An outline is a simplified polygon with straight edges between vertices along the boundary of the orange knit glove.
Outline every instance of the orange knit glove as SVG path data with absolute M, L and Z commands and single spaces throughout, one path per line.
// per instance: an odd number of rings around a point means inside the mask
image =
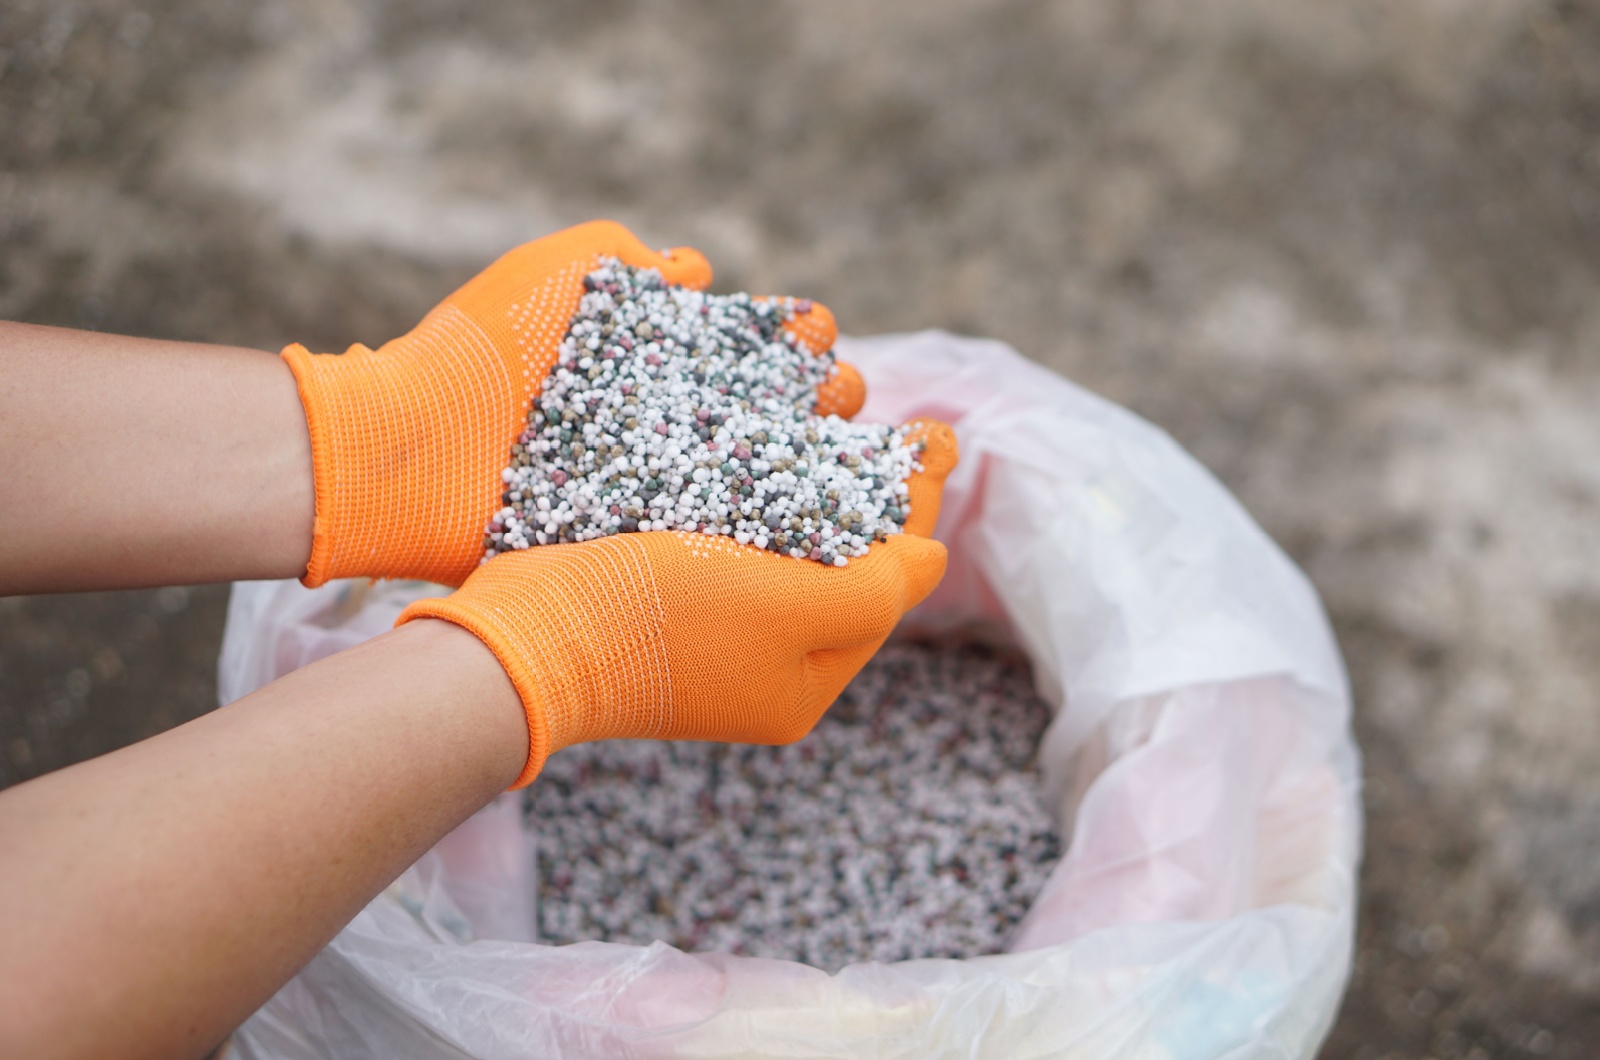
M 523 700 L 529 727 L 529 757 L 514 787 L 531 783 L 552 751 L 580 742 L 610 738 L 655 738 L 779 744 L 802 738 L 891 632 L 903 614 L 931 593 L 945 571 L 945 546 L 928 538 L 937 520 L 943 482 L 958 456 L 953 432 L 945 424 L 925 421 L 909 436 L 926 441 L 921 470 L 908 480 L 910 513 L 903 532 L 872 546 L 842 569 L 740 545 L 726 536 L 664 531 L 623 534 L 577 544 L 544 545 L 499 555 L 480 567 L 449 597 L 416 601 L 401 614 L 397 624 L 425 617 L 447 619 L 473 632 L 497 655 Z
M 316 509 L 311 557 L 302 582 L 313 588 L 332 578 L 356 576 L 413 578 L 458 586 L 483 558 L 483 531 L 501 505 L 502 475 L 533 400 L 541 390 L 583 294 L 583 279 L 604 256 L 660 271 L 668 283 L 704 289 L 712 272 L 704 256 L 686 247 L 658 254 L 614 222 L 598 221 L 571 228 L 512 250 L 441 303 L 414 330 L 374 351 L 358 344 L 340 356 L 314 355 L 297 343 L 282 351 L 296 378 L 312 442 Z M 856 370 L 843 366 L 818 393 L 817 412 L 853 416 L 864 400 L 864 387 Z M 788 327 L 815 352 L 831 350 L 836 334 L 832 313 L 814 303 L 810 312 L 792 317 Z

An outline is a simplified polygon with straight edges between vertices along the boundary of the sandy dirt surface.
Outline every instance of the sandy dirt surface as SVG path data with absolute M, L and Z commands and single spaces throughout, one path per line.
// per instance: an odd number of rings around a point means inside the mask
M 698 244 L 718 267 L 718 287 L 817 296 L 856 334 L 935 326 L 996 337 L 1162 424 L 1212 468 L 1310 573 L 1326 599 L 1353 672 L 1370 812 L 1357 974 L 1327 1058 L 1600 1056 L 1600 251 L 1600 4 L 1521 0 L 1155 0 L 696 3 L 314 0 L 10 0 L 0 8 L 0 317 L 256 346 L 376 344 L 409 327 L 436 299 L 510 244 L 592 216 L 616 216 L 653 242 Z M 0 601 L 0 785 L 109 749 L 208 709 L 225 591 L 213 588 Z M 104 445 L 110 474 L 84 490 L 115 532 L 115 441 Z

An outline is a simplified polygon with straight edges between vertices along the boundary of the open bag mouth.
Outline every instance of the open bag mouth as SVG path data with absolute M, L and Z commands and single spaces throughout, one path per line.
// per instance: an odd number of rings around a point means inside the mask
M 1039 694 L 1057 710 L 1038 753 L 1065 850 L 1006 952 L 981 958 L 852 964 L 833 974 L 795 962 L 593 942 L 557 947 L 531 944 L 532 862 L 518 802 L 504 798 L 467 822 L 379 897 L 235 1036 L 242 1057 L 761 1056 L 1202 1058 L 1313 1056 L 1334 1017 L 1350 968 L 1360 841 L 1359 757 L 1349 729 L 1349 690 L 1339 654 L 1312 586 L 1209 473 L 1157 428 L 994 342 L 928 333 L 839 341 L 836 348 L 868 381 L 864 421 L 900 423 L 931 416 L 955 427 L 963 459 L 947 481 L 937 534 L 951 552 L 944 582 L 902 625 L 906 631 L 1004 638 L 1028 655 Z M 317 590 L 275 581 L 235 585 L 220 666 L 220 695 L 226 703 L 295 668 L 387 630 L 402 607 L 429 589 L 413 584 L 334 583 Z

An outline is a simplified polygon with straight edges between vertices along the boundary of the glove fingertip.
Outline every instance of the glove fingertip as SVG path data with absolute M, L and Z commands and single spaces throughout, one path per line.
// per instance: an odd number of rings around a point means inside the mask
M 920 441 L 925 445 L 919 461 L 923 468 L 922 475 L 937 477 L 941 482 L 957 464 L 959 459 L 959 447 L 955 431 L 947 424 L 937 420 L 919 420 L 907 425 L 907 441 Z
M 859 413 L 866 400 L 866 385 L 859 371 L 851 364 L 839 362 L 835 373 L 818 387 L 815 411 L 820 416 L 836 415 L 848 420 Z
M 577 250 L 583 248 L 616 257 L 632 267 L 657 269 L 668 284 L 704 290 L 711 283 L 713 274 L 710 264 L 704 255 L 692 247 L 681 246 L 659 251 L 648 246 L 623 224 L 609 220 L 597 220 L 580 225 L 559 234 Z
M 918 460 L 922 468 L 907 480 L 910 513 L 904 526 L 906 533 L 922 537 L 930 537 L 936 526 L 941 506 L 944 481 L 960 460 L 955 431 L 947 424 L 934 420 L 922 420 L 907 424 L 905 428 L 907 441 L 921 441 L 925 446 Z
M 708 259 L 699 251 L 691 247 L 681 246 L 662 251 L 662 261 L 656 266 L 668 284 L 702 290 L 712 283 L 713 271 Z
M 800 300 L 794 303 L 794 311 L 784 325 L 787 330 L 807 346 L 812 353 L 820 355 L 832 349 L 837 339 L 838 334 L 836 318 L 829 308 L 819 302 Z

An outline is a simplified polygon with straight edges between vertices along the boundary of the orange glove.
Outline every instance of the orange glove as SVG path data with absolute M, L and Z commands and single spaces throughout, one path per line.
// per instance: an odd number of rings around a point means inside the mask
M 514 788 L 533 781 L 549 753 L 574 743 L 610 738 L 658 738 L 779 744 L 801 739 L 878 648 L 904 613 L 928 595 L 944 574 L 945 546 L 928 538 L 937 520 L 944 479 L 957 460 L 954 433 L 944 424 L 924 421 L 912 436 L 926 441 L 921 470 L 908 480 L 910 513 L 904 529 L 841 569 L 739 545 L 727 537 L 673 531 L 623 534 L 584 543 L 547 545 L 500 555 L 481 566 L 449 597 L 416 601 L 401 614 L 397 624 L 424 617 L 447 619 L 473 632 L 497 655 L 523 700 L 529 727 L 529 756 Z
M 357 344 L 341 356 L 315 355 L 296 343 L 282 352 L 294 373 L 310 429 L 315 481 L 315 519 L 311 557 L 303 581 L 309 587 L 343 576 L 405 577 L 459 586 L 480 562 L 484 529 L 501 504 L 501 473 L 583 295 L 583 279 L 604 256 L 659 270 L 668 283 L 704 289 L 712 272 L 704 256 L 687 247 L 661 253 L 648 249 L 620 224 L 598 221 L 571 228 L 512 250 L 431 311 L 414 330 L 374 351 Z M 853 416 L 864 400 L 864 387 L 856 370 L 843 366 L 818 393 L 817 412 Z M 831 350 L 836 334 L 832 314 L 815 303 L 809 312 L 792 317 L 789 328 L 815 352 Z

